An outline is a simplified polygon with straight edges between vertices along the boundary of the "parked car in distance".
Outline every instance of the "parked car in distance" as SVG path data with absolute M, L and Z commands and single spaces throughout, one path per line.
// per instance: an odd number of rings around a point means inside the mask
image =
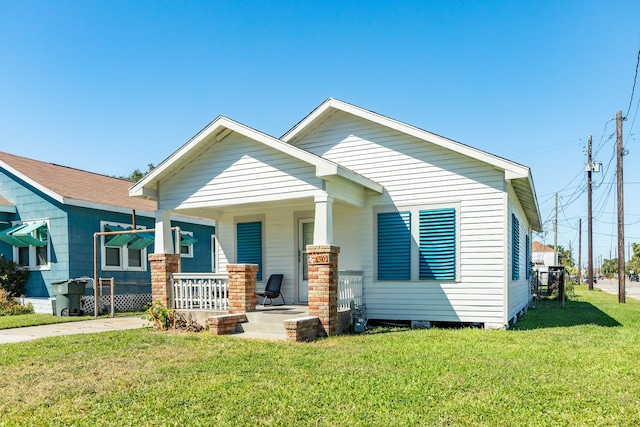
M 631 275 L 630 277 L 630 281 L 632 282 L 636 281 L 634 282 L 638 282 L 638 276 L 634 274 L 635 275 Z

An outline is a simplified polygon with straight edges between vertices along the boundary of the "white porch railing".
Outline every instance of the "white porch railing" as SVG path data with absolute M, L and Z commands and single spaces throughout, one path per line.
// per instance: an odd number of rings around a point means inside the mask
M 357 306 L 362 306 L 363 300 L 362 295 L 363 275 L 363 271 L 339 271 L 338 286 L 338 311 L 349 310 L 351 301 L 353 301 Z
M 178 309 L 203 310 L 213 310 L 224 311 L 228 310 L 228 277 L 226 273 L 174 273 L 172 276 L 172 294 L 173 308 Z

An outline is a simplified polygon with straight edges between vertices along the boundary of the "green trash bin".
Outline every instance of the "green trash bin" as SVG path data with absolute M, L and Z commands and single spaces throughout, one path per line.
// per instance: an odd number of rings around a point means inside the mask
M 65 280 L 53 282 L 51 286 L 52 294 L 55 298 L 55 310 L 54 314 L 58 316 L 77 316 L 81 315 L 80 306 L 80 300 L 85 291 L 85 282 L 71 279 L 69 280 Z

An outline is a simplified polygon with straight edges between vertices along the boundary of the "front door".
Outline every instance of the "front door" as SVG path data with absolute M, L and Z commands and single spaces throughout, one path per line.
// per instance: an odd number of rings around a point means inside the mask
M 299 303 L 308 303 L 308 266 L 306 246 L 313 244 L 314 228 L 314 219 L 299 219 L 298 242 L 298 285 L 297 298 Z

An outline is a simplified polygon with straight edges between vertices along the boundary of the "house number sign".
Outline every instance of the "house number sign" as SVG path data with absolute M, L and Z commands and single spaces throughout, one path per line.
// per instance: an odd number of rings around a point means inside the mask
M 308 255 L 308 264 L 311 265 L 317 265 L 328 264 L 330 263 L 330 259 L 329 254 L 314 254 L 312 255 Z

